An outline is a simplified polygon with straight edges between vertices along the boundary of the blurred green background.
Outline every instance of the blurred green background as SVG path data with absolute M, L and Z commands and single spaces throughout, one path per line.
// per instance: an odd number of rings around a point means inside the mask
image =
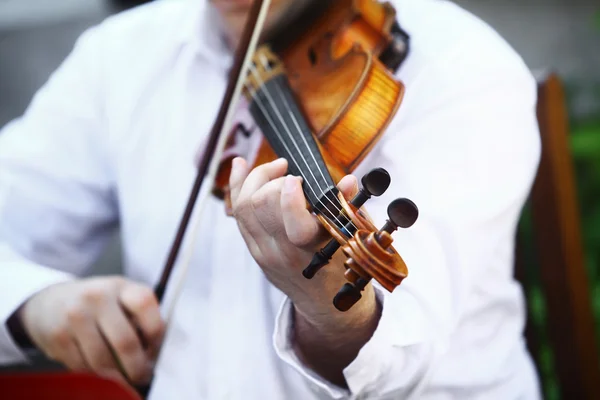
M 571 135 L 570 142 L 576 174 L 576 183 L 581 216 L 581 225 L 583 237 L 586 266 L 589 279 L 593 311 L 595 315 L 597 340 L 600 344 L 600 202 L 596 199 L 600 199 L 600 109 L 597 115 L 579 119 L 571 118 Z M 541 352 L 542 360 L 541 371 L 546 399 L 551 400 L 560 400 L 555 374 L 551 348 L 548 344 L 545 328 L 546 311 L 544 301 L 544 295 L 538 283 L 534 282 L 528 289 L 530 316 L 542 340 L 542 347 Z M 530 233 L 529 210 L 525 209 L 521 228 L 527 237 Z M 600 85 L 596 86 L 595 93 L 600 100 Z M 528 268 L 534 264 L 533 258 L 529 257 Z M 566 86 L 569 93 L 577 88 Z
M 575 77 L 563 78 L 571 133 L 569 144 L 573 158 L 582 232 L 586 268 L 589 280 L 592 304 L 596 325 L 597 342 L 600 343 L 600 200 L 600 139 L 600 89 L 600 82 Z M 536 333 L 541 338 L 541 375 L 545 398 L 549 400 L 561 399 L 555 373 L 555 367 L 552 349 L 549 344 L 545 324 L 547 312 L 545 307 L 544 294 L 537 280 L 535 257 L 532 255 L 531 242 L 531 230 L 529 208 L 524 209 L 521 230 L 525 239 L 525 247 L 527 267 L 535 267 L 528 273 L 531 285 L 528 289 L 528 298 L 531 318 Z M 597 30 L 600 50 L 600 10 L 590 17 L 590 23 Z M 584 96 L 588 102 L 597 105 L 581 113 L 579 101 Z

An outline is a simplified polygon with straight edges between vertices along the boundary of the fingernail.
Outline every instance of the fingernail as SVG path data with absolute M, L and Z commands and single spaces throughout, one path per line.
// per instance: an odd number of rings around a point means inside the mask
M 232 161 L 232 163 L 231 168 L 232 172 L 237 170 L 239 168 L 240 162 L 241 161 L 239 157 L 235 157 Z
M 279 158 L 272 162 L 277 166 L 282 166 L 287 163 L 287 160 L 284 158 Z
M 285 177 L 284 183 L 283 192 L 287 193 L 291 193 L 295 191 L 297 182 L 296 178 L 293 176 L 289 175 Z
M 233 177 L 237 178 L 242 172 L 243 159 L 241 157 L 237 157 L 232 160 L 232 163 L 230 175 L 230 180 L 232 176 Z

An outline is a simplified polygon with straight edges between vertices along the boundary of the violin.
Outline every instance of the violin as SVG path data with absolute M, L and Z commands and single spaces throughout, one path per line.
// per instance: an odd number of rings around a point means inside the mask
M 394 248 L 391 234 L 399 228 L 410 228 L 418 219 L 418 208 L 410 199 L 399 198 L 388 204 L 388 221 L 378 229 L 368 216 L 363 206 L 373 196 L 382 196 L 392 181 L 386 170 L 377 167 L 361 178 L 362 187 L 354 198 L 346 200 L 335 185 L 345 175 L 352 173 L 378 142 L 401 105 L 406 87 L 394 75 L 409 53 L 409 36 L 398 26 L 395 9 L 389 4 L 373 0 L 320 0 L 312 2 L 283 32 L 277 30 L 261 40 L 262 29 L 271 0 L 255 0 L 236 53 L 223 100 L 198 166 L 198 172 L 161 276 L 154 290 L 159 302 L 163 300 L 195 208 L 201 208 L 207 197 L 213 195 L 223 200 L 226 208 L 229 202 L 228 182 L 233 158 L 243 155 L 252 167 L 283 157 L 288 160 L 288 173 L 302 178 L 302 186 L 307 206 L 316 216 L 331 237 L 328 243 L 317 252 L 302 273 L 307 280 L 313 278 L 341 248 L 346 258 L 344 275 L 347 281 L 334 298 L 332 303 L 341 312 L 347 311 L 361 299 L 361 292 L 374 279 L 390 293 L 408 276 L 408 267 Z M 248 102 L 250 113 L 260 131 L 259 143 L 251 154 L 235 154 L 234 148 L 241 129 L 231 129 L 236 108 L 242 96 Z M 88 374 L 75 381 L 75 374 L 70 374 L 69 386 L 39 374 L 26 376 L 32 384 L 7 389 L 16 399 L 24 386 L 42 396 L 50 391 L 64 399 L 81 398 L 69 392 L 71 387 L 91 379 Z M 129 399 L 137 397 L 128 389 L 117 395 L 111 385 L 111 399 Z M 152 384 L 136 390 L 145 399 Z M 96 386 L 108 388 L 108 382 L 97 377 Z M 211 190 L 200 190 L 209 184 Z
M 399 28 L 393 6 L 373 0 L 353 0 L 321 1 L 306 9 L 296 21 L 296 25 L 286 27 L 286 35 L 274 34 L 275 40 L 266 40 L 250 52 L 252 36 L 261 17 L 262 1 L 255 1 L 230 75 L 238 80 L 230 80 L 224 101 L 199 167 L 198 177 L 157 291 L 159 299 L 163 294 L 208 164 L 213 161 L 215 165 L 212 193 L 229 203 L 228 184 L 232 160 L 240 154 L 225 151 L 235 145 L 238 130 L 228 131 L 223 129 L 237 86 L 238 94 L 247 100 L 250 112 L 261 132 L 260 142 L 253 153 L 243 155 L 252 167 L 283 157 L 288 160 L 288 173 L 301 177 L 308 208 L 314 213 L 332 238 L 328 244 L 314 255 L 312 262 L 304 269 L 303 275 L 310 280 L 340 248 L 348 258 L 345 264 L 347 281 L 332 301 L 339 311 L 346 311 L 361 298 L 361 292 L 373 278 L 391 293 L 408 274 L 407 266 L 393 247 L 391 233 L 400 227 L 408 228 L 416 221 L 419 211 L 413 202 L 405 198 L 396 199 L 388 207 L 388 222 L 378 230 L 361 208 L 370 197 L 382 195 L 389 186 L 391 178 L 384 169 L 375 169 L 361 179 L 363 188 L 354 199 L 345 199 L 335 186 L 342 177 L 352 172 L 381 138 L 400 105 L 406 87 L 393 75 L 408 53 L 408 35 Z M 220 131 L 223 159 L 213 160 L 218 135 Z

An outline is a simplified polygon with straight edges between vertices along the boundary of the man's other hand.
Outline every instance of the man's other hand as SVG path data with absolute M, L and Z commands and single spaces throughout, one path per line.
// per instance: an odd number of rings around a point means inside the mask
M 28 300 L 20 310 L 20 318 L 25 329 L 34 343 L 50 358 L 63 364 L 71 370 L 92 372 L 101 376 L 129 382 L 133 384 L 145 384 L 150 381 L 155 361 L 165 330 L 165 326 L 160 314 L 158 302 L 151 289 L 121 277 L 95 277 L 53 285 L 39 292 Z

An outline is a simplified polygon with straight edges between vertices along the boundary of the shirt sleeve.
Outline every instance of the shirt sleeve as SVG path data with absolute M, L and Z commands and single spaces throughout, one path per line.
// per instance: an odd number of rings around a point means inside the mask
M 370 200 L 365 207 L 380 227 L 385 221 L 387 204 L 397 197 L 408 197 L 416 203 L 420 212 L 418 222 L 410 228 L 396 232 L 394 245 L 408 266 L 409 275 L 392 294 L 373 283 L 382 306 L 382 315 L 375 333 L 344 372 L 349 389 L 342 390 L 319 377 L 300 362 L 293 351 L 290 303 L 287 299 L 278 315 L 274 337 L 274 346 L 281 359 L 298 370 L 318 398 L 334 399 L 383 397 L 408 398 L 426 383 L 436 365 L 436 358 L 446 351 L 466 309 L 472 305 L 475 285 L 491 287 L 494 280 L 501 282 L 498 292 L 489 295 L 500 301 L 515 305 L 518 297 L 512 284 L 512 252 L 515 232 L 520 214 L 536 173 L 540 155 L 540 142 L 536 114 L 536 82 L 527 68 L 513 53 L 465 55 L 476 50 L 461 49 L 426 67 L 408 89 L 397 118 L 372 156 L 378 158 L 368 165 L 385 167 L 392 177 L 392 185 L 383 198 Z M 497 306 L 489 313 L 500 313 L 516 333 L 523 310 L 510 306 Z M 481 337 L 492 337 L 495 324 L 479 319 Z M 510 332 L 509 343 L 519 334 Z
M 23 115 L 7 124 L 0 132 L 0 251 L 0 364 L 6 364 L 26 361 L 26 357 L 15 344 L 6 326 L 8 317 L 31 295 L 52 284 L 65 281 L 82 274 L 100 254 L 115 226 L 117 212 L 113 196 L 111 171 L 107 162 L 107 141 L 102 112 L 101 42 L 95 30 L 91 28 L 79 38 L 72 52 L 34 97 Z

